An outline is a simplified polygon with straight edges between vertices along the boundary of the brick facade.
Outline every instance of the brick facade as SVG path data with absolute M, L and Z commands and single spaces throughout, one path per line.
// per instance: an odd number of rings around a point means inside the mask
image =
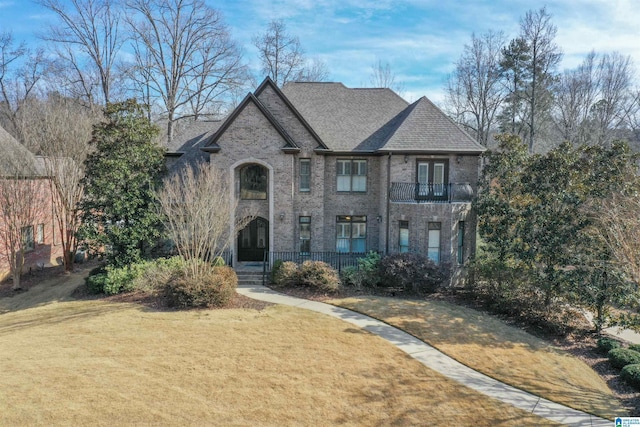
M 300 246 L 300 216 L 311 217 L 311 252 L 336 251 L 338 216 L 366 216 L 366 250 L 389 252 L 398 251 L 400 221 L 408 221 L 410 250 L 426 253 L 428 246 L 428 223 L 435 222 L 441 223 L 440 242 L 441 262 L 449 263 L 458 271 L 459 223 L 464 221 L 463 258 L 465 262 L 473 255 L 475 246 L 475 219 L 469 199 L 462 201 L 400 203 L 389 199 L 389 186 L 396 182 L 417 183 L 416 168 L 417 161 L 437 160 L 448 163 L 446 182 L 467 185 L 463 188 L 475 191 L 478 177 L 480 149 L 456 153 L 420 151 L 337 152 L 322 146 L 318 136 L 301 115 L 276 86 L 265 81 L 254 94 L 250 94 L 232 114 L 208 143 L 214 150 L 210 150 L 209 161 L 214 166 L 227 172 L 233 197 L 240 198 L 240 172 L 245 165 L 255 164 L 261 166 L 268 181 L 266 200 L 239 200 L 240 210 L 247 209 L 268 221 L 270 251 L 298 251 Z M 366 192 L 339 192 L 337 188 L 337 160 L 366 160 Z M 300 159 L 310 159 L 310 191 L 300 191 Z M 233 242 L 234 255 L 238 252 L 238 242 Z

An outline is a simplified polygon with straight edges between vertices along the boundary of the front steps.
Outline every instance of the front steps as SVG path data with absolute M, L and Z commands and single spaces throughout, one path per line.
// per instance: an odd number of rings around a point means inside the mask
M 263 285 L 263 275 L 262 271 L 236 271 L 238 279 L 238 286 L 250 286 Z M 268 284 L 268 276 L 265 284 Z

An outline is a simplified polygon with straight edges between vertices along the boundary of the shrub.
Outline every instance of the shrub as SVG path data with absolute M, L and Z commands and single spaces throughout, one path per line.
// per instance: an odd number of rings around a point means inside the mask
M 640 344 L 631 344 L 627 347 L 631 350 L 635 351 L 640 352 Z
M 614 348 L 608 352 L 608 357 L 610 362 L 613 367 L 620 369 L 627 365 L 640 363 L 640 353 L 636 351 L 625 348 Z
M 273 264 L 270 274 L 270 277 L 271 283 L 275 283 L 275 279 L 277 276 L 279 272 L 282 267 L 283 261 L 280 259 L 276 259 Z
M 235 273 L 233 269 L 227 266 L 217 267 L 213 267 L 200 278 L 194 278 L 187 275 L 184 270 L 173 276 L 166 284 L 164 288 L 164 293 L 170 306 L 185 308 L 194 307 L 220 307 L 226 305 L 231 299 L 235 293 L 238 281 Z
M 293 262 L 288 261 L 284 262 L 279 260 L 274 263 L 271 275 L 271 279 L 273 284 L 277 286 L 282 287 L 291 286 L 297 284 L 299 280 L 298 266 Z
M 616 340 L 611 338 L 603 337 L 604 338 L 599 338 L 597 341 L 597 347 L 599 351 L 605 354 L 606 354 L 611 350 L 616 348 L 620 348 L 621 346 L 620 342 Z
M 142 261 L 125 267 L 117 268 L 112 266 L 108 266 L 103 269 L 94 270 L 98 274 L 90 275 L 86 280 L 89 293 L 104 293 L 108 295 L 112 295 L 133 290 L 134 288 L 133 284 L 134 280 L 142 275 L 151 263 Z
M 107 281 L 107 275 L 103 267 L 101 267 L 92 270 L 89 275 L 85 280 L 87 287 L 88 292 L 92 294 L 97 294 L 104 293 L 104 287 Z
M 170 258 L 159 258 L 148 264 L 143 274 L 133 280 L 133 289 L 151 293 L 159 293 L 163 290 L 165 285 L 173 278 L 184 274 L 185 266 L 183 258 L 179 256 L 175 256 Z
M 620 376 L 624 381 L 633 386 L 640 391 L 640 364 L 634 363 L 636 364 L 630 364 L 623 367 Z
M 385 256 L 381 260 L 379 269 L 381 286 L 389 288 L 400 288 L 405 291 L 418 294 L 435 292 L 444 282 L 446 275 L 441 267 L 437 265 L 430 259 L 424 255 L 413 253 L 402 253 Z
M 212 263 L 212 264 L 214 267 L 218 267 L 225 266 L 226 264 L 225 260 L 222 257 L 218 256 L 216 257 L 215 257 Z
M 320 261 L 305 261 L 300 268 L 299 273 L 299 283 L 304 286 L 312 287 L 325 292 L 336 292 L 340 287 L 341 282 L 338 273 L 327 263 Z
M 354 287 L 361 290 L 364 287 L 377 287 L 380 281 L 379 272 L 379 266 L 381 257 L 377 252 L 370 251 L 365 257 L 358 259 L 358 267 L 350 266 L 343 269 L 341 273 L 341 277 L 345 285 Z

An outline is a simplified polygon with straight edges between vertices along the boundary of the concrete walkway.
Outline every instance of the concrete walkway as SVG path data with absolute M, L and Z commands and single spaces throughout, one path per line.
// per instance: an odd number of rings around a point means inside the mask
M 500 382 L 471 369 L 447 356 L 430 346 L 401 330 L 380 321 L 350 310 L 323 303 L 293 297 L 281 294 L 259 285 L 239 285 L 237 292 L 248 297 L 259 300 L 306 309 L 338 318 L 377 335 L 393 344 L 426 366 L 468 387 L 494 398 L 544 418 L 571 426 L 612 426 L 613 422 L 558 404 L 523 391 Z

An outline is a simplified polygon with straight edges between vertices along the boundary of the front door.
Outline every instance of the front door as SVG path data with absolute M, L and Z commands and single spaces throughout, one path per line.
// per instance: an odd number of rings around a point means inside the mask
M 243 229 L 239 232 L 237 245 L 238 249 L 238 261 L 263 261 L 264 257 L 264 252 L 269 250 L 268 220 L 258 217 L 252 221 Z

